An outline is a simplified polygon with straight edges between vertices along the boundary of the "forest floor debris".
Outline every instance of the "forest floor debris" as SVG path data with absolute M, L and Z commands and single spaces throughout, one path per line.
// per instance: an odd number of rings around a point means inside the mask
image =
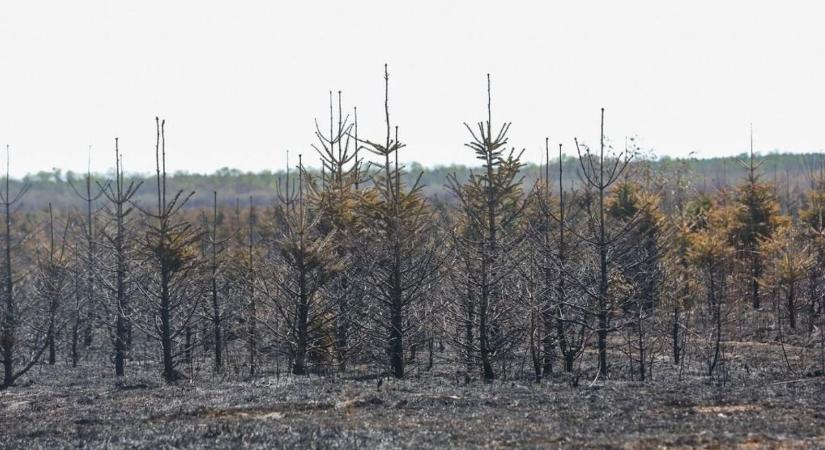
M 608 381 L 574 388 L 562 378 L 537 384 L 524 380 L 460 383 L 448 372 L 427 374 L 403 380 L 386 379 L 378 390 L 375 380 L 352 377 L 303 378 L 263 376 L 253 382 L 238 380 L 185 382 L 167 386 L 148 373 L 130 376 L 117 387 L 112 377 L 99 377 L 89 369 L 56 367 L 39 370 L 37 382 L 0 391 L 0 448 L 64 448 L 87 447 L 130 448 L 238 448 L 433 448 L 441 447 L 486 448 L 518 447 L 523 448 L 825 448 L 825 381 L 816 378 L 807 383 L 778 384 L 769 380 L 732 379 L 723 385 L 698 377 L 678 383 L 654 380 L 647 382 Z

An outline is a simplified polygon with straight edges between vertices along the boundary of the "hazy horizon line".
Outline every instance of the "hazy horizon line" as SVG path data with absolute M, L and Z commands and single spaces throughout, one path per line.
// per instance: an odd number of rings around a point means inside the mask
M 171 177 L 180 176 L 192 176 L 196 177 L 223 176 L 279 174 L 285 172 L 286 168 L 274 169 L 266 168 L 259 170 L 245 170 L 234 167 L 224 166 L 210 172 L 192 171 L 181 169 L 167 171 L 167 176 Z M 71 174 L 77 178 L 81 178 L 90 172 L 94 179 L 107 176 L 114 171 L 115 167 L 110 167 L 103 171 L 82 171 L 54 167 L 49 170 L 44 169 L 36 172 L 28 172 L 22 176 L 11 173 L 10 180 L 20 181 L 46 174 L 52 175 L 59 174 L 62 179 Z M 635 158 L 635 161 L 649 161 L 653 162 L 676 161 L 707 161 L 727 159 L 733 160 L 748 156 L 749 151 L 742 151 L 737 154 L 714 156 L 675 156 L 664 154 L 644 154 L 644 157 Z M 415 170 L 438 170 L 450 168 L 464 168 L 469 169 L 481 167 L 481 165 L 470 165 L 458 162 L 454 163 L 425 165 L 417 161 L 409 161 L 401 163 L 405 168 Z M 760 151 L 754 150 L 754 157 L 761 158 L 772 156 L 787 157 L 813 155 L 825 155 L 825 150 L 797 151 L 786 151 L 778 149 L 767 151 Z M 155 175 L 155 171 L 132 171 L 126 170 L 125 175 L 131 177 L 149 178 Z M 526 167 L 540 167 L 545 163 L 529 160 L 523 162 Z M 320 166 L 304 164 L 305 169 L 312 172 L 320 172 Z M 576 154 L 563 154 L 565 161 L 578 159 Z M 559 158 L 558 156 L 550 158 L 550 164 L 557 164 Z M 5 177 L 5 166 L 0 177 Z M 224 175 L 220 172 L 230 172 Z M 289 168 L 296 168 L 297 164 Z

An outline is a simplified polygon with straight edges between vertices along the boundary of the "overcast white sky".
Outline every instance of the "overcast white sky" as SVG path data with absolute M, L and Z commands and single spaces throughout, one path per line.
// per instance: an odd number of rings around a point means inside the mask
M 694 150 L 699 157 L 736 154 L 748 148 L 748 123 L 753 122 L 757 150 L 808 151 L 825 150 L 825 1 L 581 1 L 575 2 L 395 1 L 4 1 L 0 7 L 0 144 L 11 144 L 14 175 L 57 167 L 85 171 L 88 147 L 92 145 L 92 169 L 102 171 L 112 166 L 113 137 L 119 136 L 128 171 L 152 170 L 155 114 L 166 118 L 170 169 L 207 173 L 224 166 L 248 170 L 281 169 L 286 152 L 312 154 L 314 118 L 325 119 L 329 90 L 343 90 L 345 107 L 358 106 L 360 135 L 380 136 L 382 121 L 382 64 L 390 63 L 391 113 L 407 146 L 401 157 L 428 165 L 473 162 L 462 123 L 485 118 L 485 73 L 493 74 L 493 119 L 512 121 L 511 144 L 526 148 L 529 160 L 539 160 L 545 135 L 571 149 L 574 135 L 592 143 L 598 139 L 598 111 L 603 105 L 607 112 L 607 134 L 620 143 L 625 135 L 636 135 L 659 155 L 683 156 Z

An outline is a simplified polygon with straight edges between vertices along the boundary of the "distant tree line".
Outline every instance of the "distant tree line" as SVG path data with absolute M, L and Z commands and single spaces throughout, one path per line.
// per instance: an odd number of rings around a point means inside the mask
M 211 176 L 168 174 L 165 121 L 156 118 L 155 175 L 130 177 L 124 170 L 118 139 L 113 142 L 114 171 L 109 175 L 42 173 L 15 181 L 6 173 L 0 194 L 2 225 L 0 351 L 5 389 L 40 364 L 104 365 L 120 378 L 134 365 L 156 364 L 167 382 L 193 377 L 206 361 L 214 374 L 329 373 L 377 368 L 381 373 L 400 378 L 447 364 L 469 379 L 491 380 L 515 376 L 527 364 L 535 381 L 557 376 L 649 380 L 663 364 L 719 380 L 727 377 L 738 341 L 778 343 L 789 374 L 825 368 L 825 161 L 821 156 L 755 155 L 713 160 L 652 159 L 629 138 L 618 147 L 607 137 L 604 109 L 595 138 L 545 144 L 543 163 L 529 166 L 508 140 L 509 123 L 494 121 L 489 75 L 485 117 L 468 125 L 466 150 L 477 158 L 478 166 L 428 169 L 400 164 L 404 133 L 391 117 L 389 75 L 385 68 L 384 131 L 381 136 L 359 136 L 357 109 L 344 110 L 341 93 L 331 94 L 328 122 L 316 122 L 313 171 L 306 168 L 307 155 L 294 155 L 283 172 L 252 174 L 223 170 Z
M 211 174 L 195 174 L 179 171 L 167 175 L 170 188 L 196 193 L 186 205 L 186 209 L 199 209 L 211 207 L 212 191 L 221 193 L 217 203 L 223 207 L 232 207 L 237 199 L 248 199 L 251 195 L 256 206 L 263 207 L 269 206 L 279 179 L 285 178 L 285 171 L 244 172 L 236 169 L 223 168 Z M 722 188 L 731 188 L 742 182 L 746 175 L 740 169 L 739 161 L 749 157 L 747 153 L 729 157 L 701 158 L 674 158 L 643 152 L 630 163 L 634 166 L 648 166 L 651 171 L 658 173 L 671 173 L 684 165 L 688 165 L 691 185 L 695 191 L 712 193 Z M 779 200 L 800 201 L 809 187 L 809 170 L 822 164 L 824 157 L 820 154 L 767 153 L 759 155 L 763 179 L 776 187 Z M 57 210 L 66 210 L 77 206 L 77 198 L 72 191 L 66 188 L 66 184 L 84 184 L 87 175 L 55 169 L 27 175 L 19 179 L 10 179 L 13 190 L 25 184 L 30 185 L 30 191 L 19 207 L 24 211 L 45 209 L 50 202 Z M 453 174 L 464 181 L 476 167 L 460 165 L 425 167 L 417 163 L 410 163 L 402 177 L 403 182 L 410 184 L 419 176 L 423 194 L 430 200 L 451 202 L 455 200 L 447 187 L 448 179 Z M 154 174 L 126 173 L 125 177 L 142 183 L 133 200 L 147 203 L 154 195 L 152 180 Z M 571 174 L 567 182 L 578 189 L 580 181 L 577 175 L 579 163 L 571 144 L 561 158 L 566 173 Z M 521 171 L 524 183 L 529 187 L 543 176 L 545 165 L 525 161 Z M 115 177 L 113 170 L 106 173 L 91 173 L 92 184 Z M 310 164 L 303 169 L 314 176 L 320 175 L 320 163 L 310 159 Z M 530 147 L 530 159 L 537 159 L 538 153 L 544 154 L 544 148 Z M 555 155 L 550 164 L 551 173 L 557 173 L 559 160 Z M 668 191 L 676 188 L 663 179 Z M 102 199 L 95 201 L 95 206 L 102 207 Z

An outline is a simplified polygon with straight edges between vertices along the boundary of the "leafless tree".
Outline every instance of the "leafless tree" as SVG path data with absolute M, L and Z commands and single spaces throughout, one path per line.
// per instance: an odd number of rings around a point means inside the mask
M 51 202 L 48 207 L 48 220 L 46 226 L 46 249 L 38 248 L 36 252 L 36 272 L 34 276 L 34 289 L 35 293 L 43 305 L 43 315 L 48 318 L 43 322 L 47 323 L 45 333 L 48 350 L 48 356 L 47 361 L 49 365 L 54 365 L 56 361 L 56 349 L 58 336 L 65 322 L 62 312 L 63 303 L 67 296 L 67 290 L 70 272 L 69 268 L 70 260 L 67 256 L 67 234 L 72 221 L 68 218 L 59 242 L 55 239 L 55 221 Z
M 0 194 L 5 225 L 3 232 L 3 273 L 2 286 L 4 301 L 2 312 L 2 335 L 0 339 L 0 346 L 2 350 L 2 360 L 4 372 L 3 382 L 0 388 L 4 389 L 13 385 L 18 378 L 30 370 L 39 360 L 48 345 L 48 341 L 44 339 L 41 344 L 39 339 L 35 339 L 36 344 L 28 355 L 22 354 L 22 349 L 25 339 L 18 335 L 18 328 L 22 321 L 16 296 L 17 292 L 16 286 L 22 275 L 16 271 L 13 265 L 17 259 L 12 254 L 20 250 L 21 240 L 13 238 L 13 208 L 20 203 L 31 185 L 25 182 L 16 194 L 11 192 L 9 169 L 10 155 L 9 146 L 6 145 L 6 162 L 5 189 Z
M 218 225 L 219 219 L 217 190 L 213 194 L 212 216 L 211 221 L 205 217 L 205 230 L 204 237 L 208 254 L 208 285 L 209 305 L 207 317 L 212 326 L 211 335 L 213 347 L 214 369 L 216 373 L 222 373 L 224 367 L 223 358 L 225 342 L 224 335 L 224 324 L 231 318 L 231 311 L 225 307 L 224 293 L 229 289 L 231 283 L 226 273 L 225 260 L 226 244 L 233 238 L 232 234 L 223 238 L 219 237 Z
M 125 372 L 125 360 L 131 326 L 129 298 L 131 274 L 129 261 L 134 258 L 134 239 L 132 215 L 134 209 L 131 204 L 133 198 L 142 184 L 133 180 L 126 183 L 122 158 L 119 148 L 118 138 L 115 138 L 115 181 L 99 186 L 108 202 L 105 210 L 109 224 L 102 231 L 108 264 L 101 265 L 100 277 L 110 300 L 106 305 L 107 316 L 106 325 L 112 330 L 111 334 L 114 350 L 115 375 L 122 378 Z
M 84 315 L 85 327 L 84 346 L 88 347 L 92 344 L 94 325 L 98 318 L 96 313 L 98 309 L 96 298 L 96 292 L 95 273 L 97 269 L 97 247 L 98 237 L 95 225 L 95 204 L 103 195 L 105 186 L 100 186 L 93 192 L 92 170 L 88 169 L 84 179 L 85 185 L 82 193 L 70 179 L 69 184 L 72 190 L 85 204 L 85 221 L 76 221 L 81 228 L 82 233 L 85 244 L 85 254 L 83 258 L 85 263 L 85 273 L 83 290 L 86 298 L 84 303 L 86 311 Z
M 579 159 L 582 179 L 595 193 L 594 204 L 588 210 L 592 225 L 589 236 L 580 236 L 581 240 L 590 245 L 598 255 L 598 277 L 597 290 L 584 289 L 595 301 L 595 311 L 597 319 L 597 342 L 599 369 L 599 375 L 605 378 L 608 374 L 607 356 L 608 336 L 612 312 L 615 305 L 610 293 L 610 276 L 611 266 L 616 264 L 614 249 L 625 230 L 612 230 L 606 212 L 606 199 L 610 189 L 622 176 L 634 155 L 624 151 L 612 157 L 606 151 L 604 128 L 604 107 L 601 111 L 600 142 L 598 154 L 594 154 L 589 147 L 575 141 Z

